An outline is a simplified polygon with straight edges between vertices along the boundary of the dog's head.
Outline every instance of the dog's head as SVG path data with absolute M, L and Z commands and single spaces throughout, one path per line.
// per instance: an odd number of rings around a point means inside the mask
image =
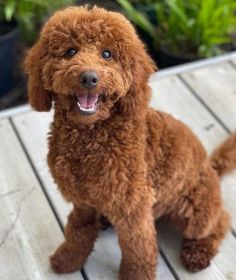
M 29 52 L 25 61 L 25 69 L 29 76 L 28 87 L 30 104 L 38 111 L 48 111 L 51 107 L 52 98 L 55 99 L 56 106 L 65 111 L 70 118 L 77 122 L 92 123 L 100 119 L 108 118 L 114 110 L 129 112 L 133 110 L 138 110 L 137 104 L 146 107 L 149 94 L 145 92 L 148 77 L 154 72 L 155 67 L 145 50 L 144 46 L 137 36 L 132 26 L 125 17 L 118 13 L 111 12 L 95 7 L 91 9 L 84 7 L 71 7 L 54 14 L 44 26 L 38 41 Z

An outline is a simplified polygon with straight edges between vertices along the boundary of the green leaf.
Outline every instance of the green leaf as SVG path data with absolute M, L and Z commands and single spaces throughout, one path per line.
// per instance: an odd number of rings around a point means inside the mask
M 5 6 L 4 9 L 4 11 L 5 17 L 7 21 L 11 21 L 13 17 L 16 7 L 16 2 L 14 1 L 8 1 Z
M 182 9 L 181 11 L 181 6 L 179 5 L 177 1 L 173 0 L 167 0 L 166 2 L 170 8 L 171 8 L 172 12 L 176 13 L 176 14 L 179 18 L 180 20 L 181 18 L 182 22 L 187 23 L 188 19 L 186 15 L 184 13 Z
M 155 37 L 155 29 L 152 24 L 147 18 L 146 16 L 138 11 L 126 0 L 117 0 L 117 1 L 122 7 L 129 18 L 132 21 L 138 26 L 148 33 L 153 37 Z

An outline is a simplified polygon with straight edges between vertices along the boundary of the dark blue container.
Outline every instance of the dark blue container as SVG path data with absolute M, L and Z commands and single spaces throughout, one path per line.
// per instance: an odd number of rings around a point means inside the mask
M 0 22 L 0 96 L 3 95 L 11 90 L 13 86 L 13 74 L 16 66 L 15 63 L 15 45 L 18 33 L 17 23 L 15 22 Z

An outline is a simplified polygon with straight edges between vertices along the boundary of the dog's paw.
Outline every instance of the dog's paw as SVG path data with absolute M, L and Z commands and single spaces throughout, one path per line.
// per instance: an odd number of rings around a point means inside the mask
M 79 254 L 78 250 L 73 250 L 68 247 L 66 243 L 63 243 L 50 258 L 50 262 L 52 270 L 57 273 L 68 273 L 73 272 L 80 269 L 82 267 L 83 263 Z
M 201 240 L 191 240 L 185 239 L 183 242 L 182 246 L 181 257 L 183 263 L 187 270 L 192 272 L 196 272 L 203 269 L 207 268 L 210 264 L 210 262 L 214 254 L 210 245 L 209 247 L 205 242 L 201 242 Z

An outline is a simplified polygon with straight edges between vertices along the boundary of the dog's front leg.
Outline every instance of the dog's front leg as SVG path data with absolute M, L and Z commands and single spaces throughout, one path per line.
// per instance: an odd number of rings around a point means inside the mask
M 84 264 L 93 248 L 93 246 L 99 230 L 99 223 L 96 211 L 92 208 L 88 208 L 84 209 L 75 207 L 69 216 L 67 225 L 65 229 L 65 241 L 56 251 L 53 256 L 50 256 L 51 266 L 54 271 L 58 273 L 66 273 L 75 271 L 81 268 Z
M 144 207 L 141 207 L 133 213 L 122 219 L 122 221 L 115 225 L 119 237 L 119 241 L 121 248 L 122 254 L 122 258 L 120 270 L 120 280 L 153 280 L 155 279 L 157 260 L 157 247 L 156 234 L 151 208 L 145 211 Z

